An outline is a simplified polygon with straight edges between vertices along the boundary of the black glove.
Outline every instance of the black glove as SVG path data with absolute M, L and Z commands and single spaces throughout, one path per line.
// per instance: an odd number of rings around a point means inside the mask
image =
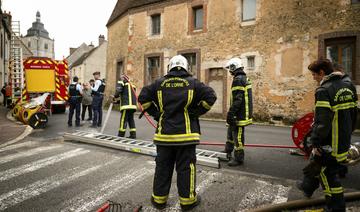
M 235 126 L 236 124 L 236 117 L 233 113 L 229 112 L 228 111 L 227 118 L 227 124 L 229 124 L 231 126 Z

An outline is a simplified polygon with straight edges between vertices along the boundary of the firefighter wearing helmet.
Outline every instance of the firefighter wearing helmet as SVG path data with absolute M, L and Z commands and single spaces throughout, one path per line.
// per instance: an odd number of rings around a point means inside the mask
M 230 106 L 229 110 L 227 114 L 227 123 L 228 127 L 227 134 L 227 141 L 225 147 L 225 151 L 230 159 L 228 166 L 237 166 L 242 164 L 244 160 L 245 127 L 246 126 L 252 124 L 252 112 L 253 108 L 252 103 L 252 93 L 251 82 L 244 71 L 244 67 L 241 59 L 237 58 L 233 58 L 228 61 L 225 67 L 230 73 L 233 76 L 233 80 L 231 88 Z M 234 156 L 232 159 L 231 156 L 234 149 Z
M 165 208 L 169 193 L 174 166 L 176 163 L 178 194 L 179 192 L 180 205 L 183 210 L 190 210 L 199 204 L 201 198 L 195 193 L 196 185 L 196 145 L 199 144 L 200 136 L 200 132 L 199 117 L 209 111 L 216 100 L 216 95 L 213 89 L 207 86 L 191 76 L 186 58 L 180 55 L 172 57 L 169 63 L 167 75 L 158 79 L 150 85 L 143 88 L 139 96 L 139 101 L 145 110 L 158 121 L 157 126 L 153 140 L 157 147 L 156 164 L 152 196 L 151 201 L 154 206 L 159 209 Z

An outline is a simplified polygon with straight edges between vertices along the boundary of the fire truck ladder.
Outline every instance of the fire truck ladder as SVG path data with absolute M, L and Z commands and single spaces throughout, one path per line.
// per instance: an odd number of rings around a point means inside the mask
M 152 156 L 156 156 L 156 147 L 153 142 L 141 140 L 126 138 L 103 134 L 90 132 L 80 131 L 76 131 L 73 133 L 64 133 L 64 139 L 70 141 L 78 141 L 84 143 L 93 144 L 127 151 Z M 228 160 L 225 153 L 218 152 L 214 151 L 201 149 L 196 149 L 197 160 L 197 164 L 216 168 L 220 168 L 219 160 Z
M 10 45 L 10 80 L 12 88 L 12 98 L 13 102 L 16 99 L 20 98 L 20 101 L 22 101 L 22 90 L 24 86 L 24 81 L 22 59 L 22 50 L 20 44 L 21 43 L 20 38 L 20 21 L 12 21 L 12 29 Z

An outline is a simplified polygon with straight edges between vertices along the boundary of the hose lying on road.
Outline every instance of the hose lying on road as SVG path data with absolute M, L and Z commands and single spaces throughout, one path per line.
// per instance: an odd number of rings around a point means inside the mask
M 278 204 L 272 205 L 268 205 L 261 208 L 249 210 L 249 211 L 254 212 L 271 212 L 287 210 L 301 209 L 309 207 L 318 205 L 325 204 L 325 199 L 326 198 L 322 197 L 321 198 L 307 199 L 296 200 Z M 360 192 L 353 192 L 349 193 L 345 193 L 344 195 L 345 201 L 350 201 L 359 200 L 360 198 Z

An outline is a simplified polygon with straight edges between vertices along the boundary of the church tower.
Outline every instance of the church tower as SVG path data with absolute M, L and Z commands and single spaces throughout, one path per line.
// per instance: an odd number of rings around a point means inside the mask
M 39 11 L 37 11 L 36 16 L 36 21 L 32 23 L 32 27 L 27 30 L 27 34 L 23 37 L 22 36 L 22 40 L 27 47 L 31 50 L 34 56 L 41 57 L 48 57 L 54 59 L 55 56 L 54 51 L 54 39 L 50 39 L 48 31 L 44 28 L 44 24 L 41 21 L 41 16 Z

